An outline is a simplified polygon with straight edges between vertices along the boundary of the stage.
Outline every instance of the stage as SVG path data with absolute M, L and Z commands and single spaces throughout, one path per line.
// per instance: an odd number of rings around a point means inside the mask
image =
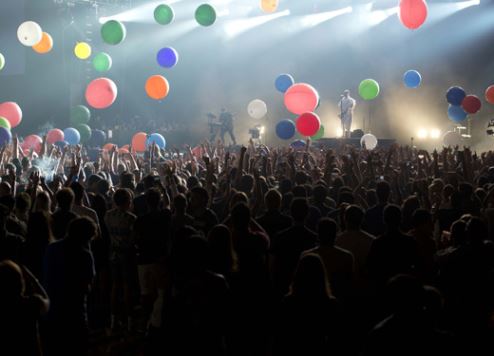
M 314 145 L 322 148 L 329 148 L 336 149 L 341 147 L 345 145 L 349 145 L 360 148 L 361 146 L 360 142 L 360 138 L 322 138 L 313 143 Z M 395 143 L 396 143 L 396 139 L 378 139 L 378 143 L 377 148 L 386 148 L 390 146 Z

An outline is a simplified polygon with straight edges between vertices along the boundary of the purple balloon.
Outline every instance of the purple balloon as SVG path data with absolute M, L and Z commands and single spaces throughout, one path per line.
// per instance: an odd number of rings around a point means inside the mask
M 160 50 L 157 55 L 157 61 L 159 65 L 166 68 L 170 68 L 174 67 L 177 63 L 179 58 L 178 54 L 176 50 L 170 47 L 165 47 Z

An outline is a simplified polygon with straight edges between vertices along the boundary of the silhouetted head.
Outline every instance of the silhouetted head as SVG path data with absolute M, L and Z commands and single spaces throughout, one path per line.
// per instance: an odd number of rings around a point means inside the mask
M 298 223 L 304 223 L 309 211 L 309 206 L 307 200 L 304 198 L 294 198 L 291 203 L 290 209 L 293 220 Z
M 280 209 L 281 205 L 282 196 L 281 195 L 276 189 L 270 189 L 265 195 L 265 204 L 268 211 L 275 211 Z
M 233 208 L 231 212 L 231 216 L 234 229 L 238 231 L 244 231 L 248 230 L 248 228 L 250 221 L 251 215 L 249 207 L 244 203 L 237 203 Z
M 392 204 L 388 204 L 384 209 L 383 216 L 384 223 L 385 223 L 389 231 L 390 230 L 398 230 L 401 223 L 401 218 L 402 216 L 400 207 L 396 205 Z
M 319 239 L 321 245 L 334 245 L 336 238 L 338 227 L 336 221 L 330 218 L 323 218 L 320 219 L 317 227 Z
M 56 197 L 57 202 L 58 206 L 61 210 L 67 211 L 71 210 L 74 200 L 74 195 L 73 191 L 69 188 L 64 188 L 57 192 Z
M 20 268 L 17 264 L 10 260 L 5 260 L 0 262 L 0 284 L 2 287 L 2 291 L 0 294 L 0 303 L 3 304 L 20 298 L 24 295 L 25 285 L 23 274 Z M 4 308 L 9 305 L 2 305 L 3 309 Z
M 291 288 L 291 293 L 293 296 L 312 299 L 324 297 L 328 297 L 331 295 L 324 265 L 320 257 L 315 254 L 307 254 L 300 259 L 294 276 Z
M 377 183 L 376 188 L 376 192 L 377 198 L 379 203 L 384 204 L 388 202 L 390 196 L 391 190 L 389 183 L 385 181 L 381 181 Z
M 355 205 L 350 205 L 345 209 L 345 213 L 344 217 L 347 229 L 350 230 L 356 230 L 360 229 L 364 216 L 364 211 L 359 206 Z

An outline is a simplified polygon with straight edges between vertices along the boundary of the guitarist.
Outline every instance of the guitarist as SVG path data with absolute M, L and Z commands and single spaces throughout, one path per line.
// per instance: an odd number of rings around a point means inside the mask
M 233 131 L 233 114 L 227 111 L 223 108 L 222 107 L 219 117 L 219 121 L 221 125 L 221 140 L 224 145 L 224 139 L 225 133 L 228 133 L 233 143 L 233 145 L 236 145 L 236 140 Z
M 350 96 L 350 92 L 348 89 L 344 91 L 338 104 L 340 111 L 339 117 L 340 117 L 342 128 L 343 138 L 349 138 L 350 136 L 353 112 L 356 105 L 356 101 Z

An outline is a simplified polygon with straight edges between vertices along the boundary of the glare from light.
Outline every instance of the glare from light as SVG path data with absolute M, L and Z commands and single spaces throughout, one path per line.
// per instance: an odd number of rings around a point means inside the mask
M 324 22 L 339 16 L 353 12 L 353 7 L 349 6 L 338 10 L 321 13 L 304 16 L 301 21 L 302 27 L 314 27 Z
M 374 26 L 378 25 L 393 15 L 397 14 L 398 12 L 398 7 L 395 7 L 384 10 L 378 10 L 370 12 L 368 16 L 369 25 Z
M 230 39 L 249 30 L 268 22 L 276 19 L 282 17 L 290 15 L 290 10 L 285 10 L 275 14 L 259 16 L 251 18 L 230 21 L 225 24 L 224 29 L 227 36 Z
M 155 21 L 153 16 L 155 7 L 159 5 L 164 1 L 153 1 L 116 14 L 110 16 L 100 17 L 98 20 L 100 24 L 102 24 L 110 20 L 115 20 L 125 22 L 136 22 L 151 23 Z M 169 5 L 177 3 L 183 0 L 169 0 L 164 2 Z
M 437 139 L 441 137 L 441 133 L 440 130 L 436 129 L 432 129 L 431 131 L 430 129 L 430 138 L 435 139 Z
M 265 132 L 265 126 L 261 126 L 260 129 L 260 133 L 262 136 Z
M 343 136 L 343 132 L 342 128 L 337 128 L 336 131 L 336 137 L 339 138 Z
M 422 139 L 423 139 L 427 138 L 428 134 L 427 130 L 425 129 L 420 129 L 417 134 L 417 138 Z
M 472 6 L 475 6 L 480 5 L 480 0 L 470 0 L 468 1 L 458 2 L 453 5 L 459 10 L 462 10 Z

